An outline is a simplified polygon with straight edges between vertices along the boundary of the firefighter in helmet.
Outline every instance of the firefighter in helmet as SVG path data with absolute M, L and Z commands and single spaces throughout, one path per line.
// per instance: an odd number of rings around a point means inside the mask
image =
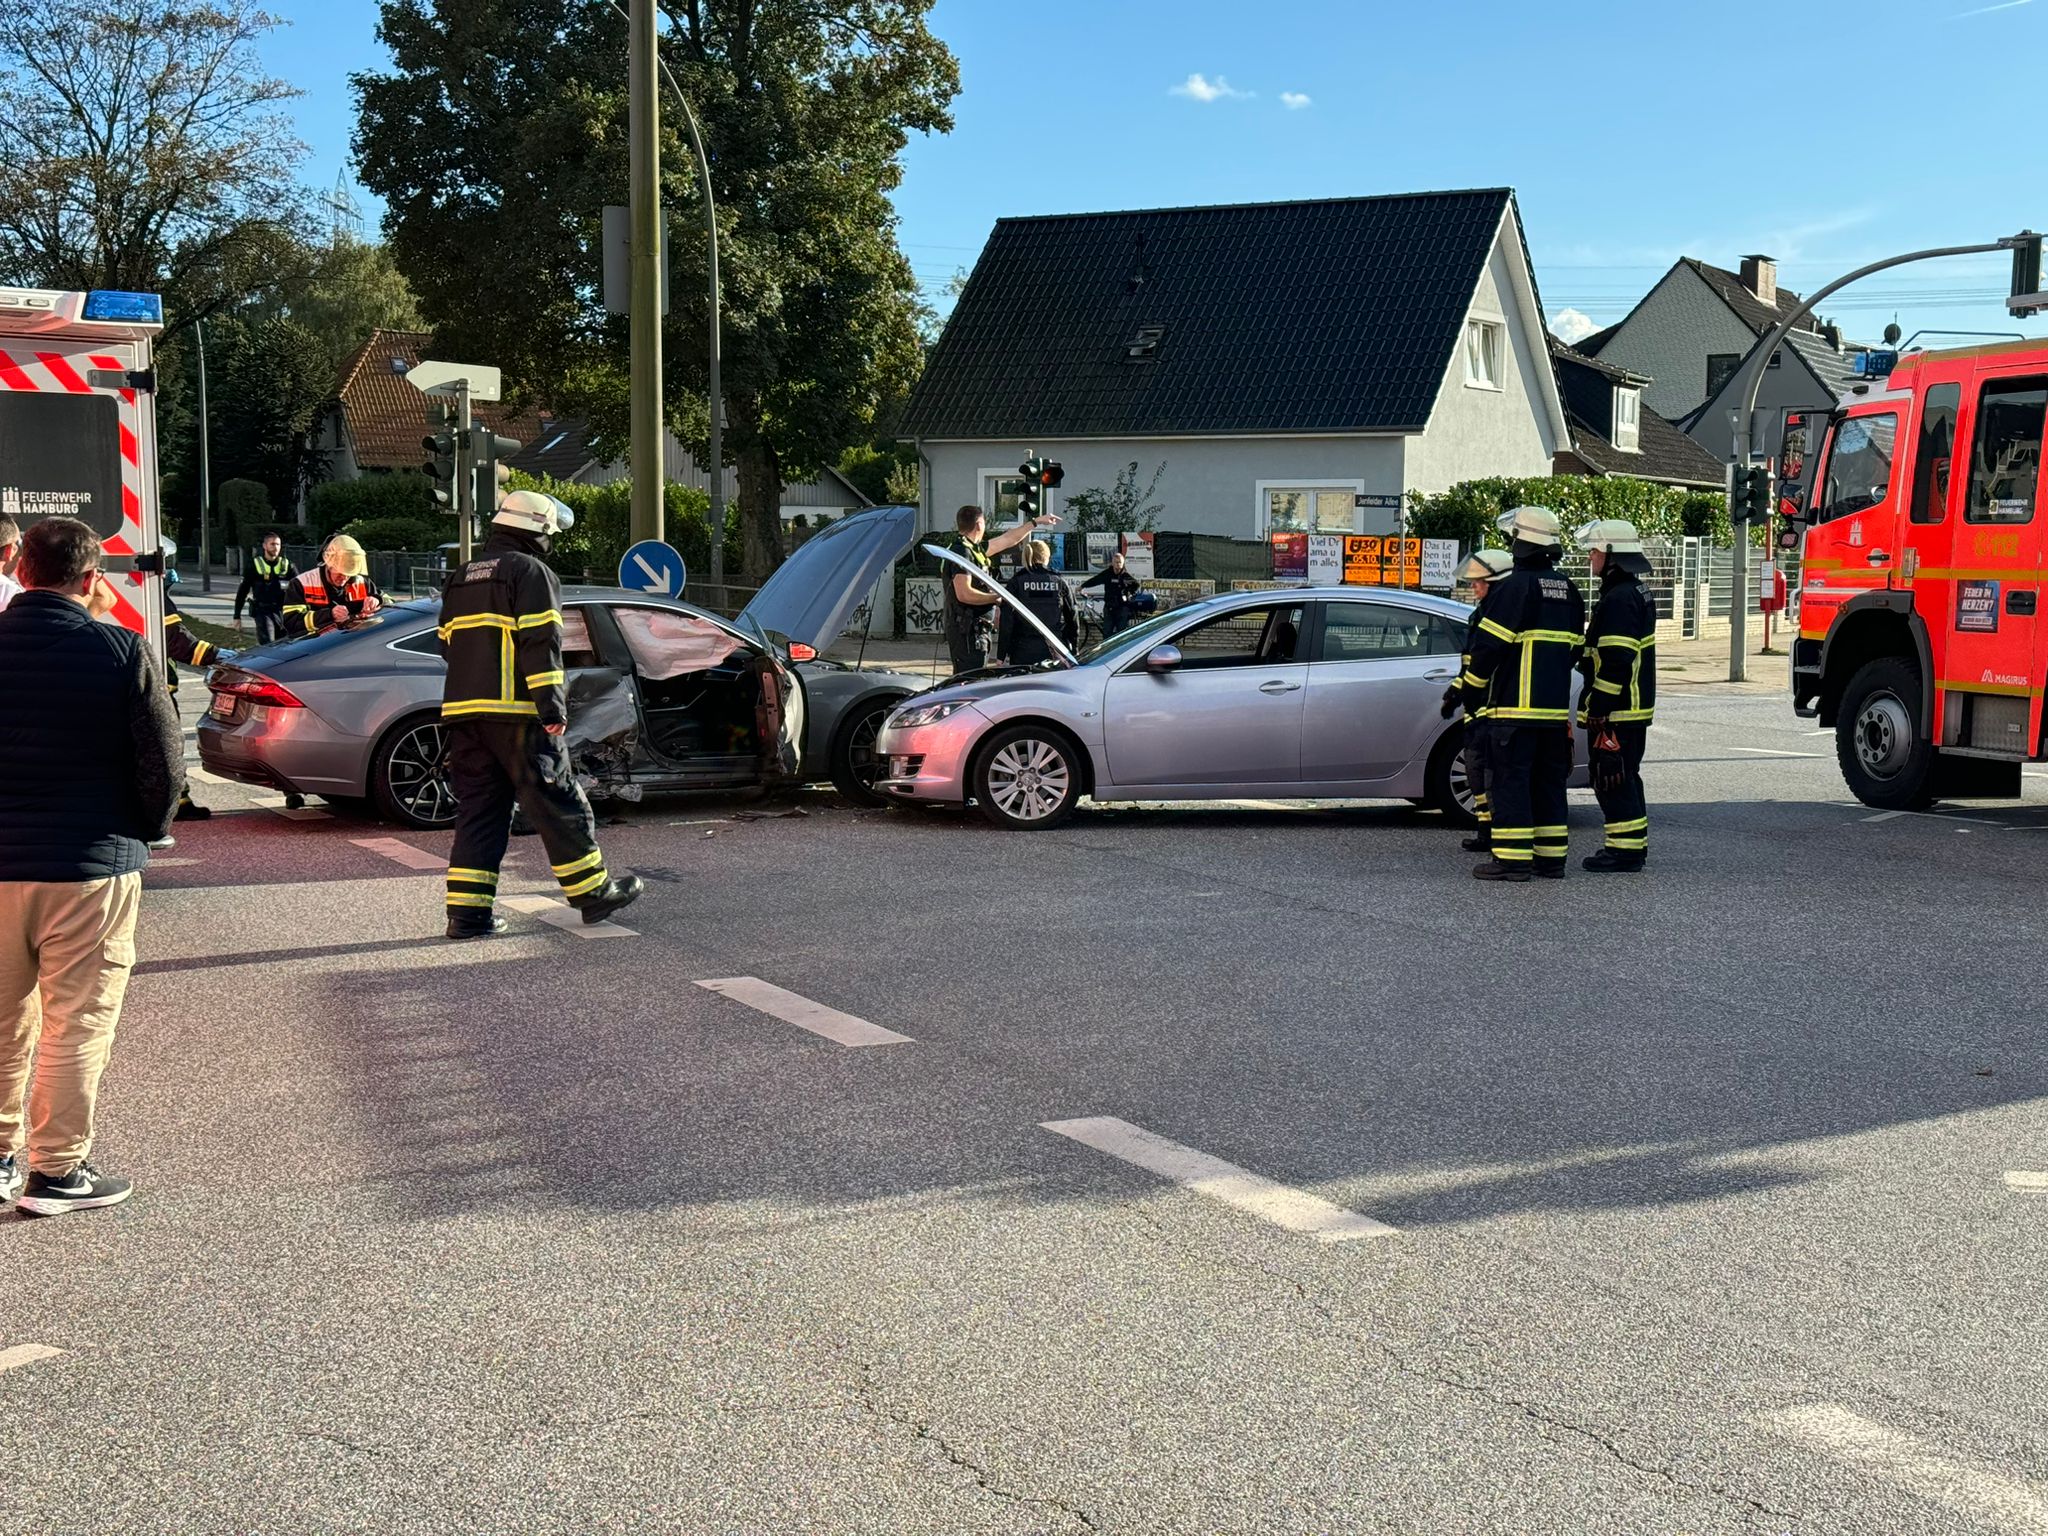
M 1567 785 L 1572 765 L 1570 705 L 1573 673 L 1583 646 L 1586 607 L 1576 585 L 1556 568 L 1560 552 L 1558 518 L 1548 507 L 1521 506 L 1502 516 L 1499 527 L 1511 540 L 1512 568 L 1493 584 L 1473 636 L 1465 675 L 1474 680 L 1465 686 L 1482 690 L 1494 733 L 1494 755 L 1490 765 L 1491 857 L 1472 871 L 1481 880 L 1527 882 L 1533 875 L 1562 878 L 1568 856 Z
M 1463 840 L 1462 847 L 1469 852 L 1491 851 L 1491 809 L 1489 789 L 1492 742 L 1492 724 L 1482 681 L 1470 670 L 1472 641 L 1485 614 L 1493 583 L 1511 568 L 1511 556 L 1503 549 L 1480 549 L 1458 570 L 1458 579 L 1473 588 L 1475 606 L 1468 625 L 1459 679 L 1445 690 L 1442 713 L 1447 719 L 1461 703 L 1467 710 L 1461 750 L 1478 825 L 1475 833 Z
M 324 545 L 320 564 L 292 578 L 284 587 L 283 633 L 291 637 L 314 633 L 326 627 L 375 614 L 382 606 L 382 594 L 368 575 L 368 556 L 359 542 L 349 535 L 337 534 Z
M 1655 700 L 1655 608 L 1642 580 L 1651 570 L 1633 523 L 1609 518 L 1589 525 L 1578 535 L 1600 589 L 1593 608 L 1580 665 L 1587 685 L 1582 696 L 1581 721 L 1587 728 L 1594 789 L 1604 817 L 1604 847 L 1581 861 L 1585 870 L 1603 873 L 1636 872 L 1646 864 L 1648 826 L 1645 793 L 1640 771 Z
M 491 937 L 508 927 L 492 910 L 515 805 L 537 829 L 564 897 L 591 925 L 635 901 L 645 887 L 637 875 L 612 876 L 596 842 L 594 817 L 575 776 L 563 737 L 568 719 L 558 580 L 545 561 L 553 535 L 573 525 L 574 513 L 557 499 L 523 489 L 504 496 L 482 551 L 450 576 L 443 593 L 438 636 L 448 663 L 442 715 L 447 724 L 447 772 L 458 803 L 455 834 L 447 880 L 447 936 L 452 939 Z

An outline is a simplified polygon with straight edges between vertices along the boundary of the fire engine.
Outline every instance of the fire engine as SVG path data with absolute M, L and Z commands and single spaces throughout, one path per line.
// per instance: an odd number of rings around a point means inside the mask
M 1787 435 L 1778 534 L 1781 547 L 1803 547 L 1805 560 L 1791 680 L 1796 713 L 1834 728 L 1841 771 L 1858 800 L 1885 809 L 1911 809 L 1943 796 L 2018 797 L 2022 763 L 2043 758 L 2044 631 L 2038 613 L 2048 533 L 2042 502 L 2044 419 L 2048 419 L 2048 342 L 2035 340 L 1905 356 L 1886 379 L 1851 392 L 1823 422 L 1794 423 Z M 1805 452 L 1805 436 L 1824 427 L 1817 453 Z
M 41 518 L 63 514 L 85 521 L 103 541 L 103 566 L 117 595 L 112 619 L 147 636 L 161 659 L 163 638 L 163 586 L 145 575 L 161 569 L 152 343 L 164 324 L 158 295 L 103 291 L 71 292 L 0 286 L 0 510 L 25 530 Z

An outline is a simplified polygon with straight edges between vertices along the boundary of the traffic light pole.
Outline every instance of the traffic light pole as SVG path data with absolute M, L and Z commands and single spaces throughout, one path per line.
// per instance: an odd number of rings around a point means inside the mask
M 2010 239 L 1990 243 L 1920 250 L 1874 262 L 1854 270 L 1817 290 L 1774 328 L 1744 366 L 1739 402 L 1734 419 L 1733 465 L 1737 473 L 1731 476 L 1731 515 L 1742 510 L 1734 504 L 1742 489 L 1742 472 L 1749 468 L 1753 449 L 1753 419 L 1764 371 L 1789 332 L 1824 300 L 1850 283 L 1889 268 L 1933 258 L 1990 253 L 2013 247 Z M 1747 524 L 1735 524 L 1745 530 L 1734 539 L 1731 581 L 1731 646 L 1729 682 L 1746 681 Z
M 466 566 L 472 558 L 472 526 L 475 507 L 471 441 L 472 416 L 468 382 L 462 379 L 454 385 L 455 414 L 452 429 L 454 440 L 455 467 L 452 491 L 458 523 L 459 561 Z
M 662 324 L 660 282 L 662 213 L 659 186 L 659 65 L 656 28 L 656 0 L 629 0 L 629 73 L 630 369 L 631 534 L 635 542 L 664 538 Z

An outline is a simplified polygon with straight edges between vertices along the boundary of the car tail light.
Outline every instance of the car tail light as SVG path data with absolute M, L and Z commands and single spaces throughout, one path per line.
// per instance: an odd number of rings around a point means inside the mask
M 807 644 L 792 642 L 788 648 L 789 659 L 793 662 L 803 662 L 815 660 L 819 654 L 815 648 Z
M 252 673 L 229 673 L 208 684 L 212 692 L 245 700 L 250 703 L 282 708 L 304 708 L 303 702 L 277 681 Z

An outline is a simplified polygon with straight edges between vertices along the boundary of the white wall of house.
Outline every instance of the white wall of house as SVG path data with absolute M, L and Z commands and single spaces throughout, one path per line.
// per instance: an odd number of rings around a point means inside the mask
M 1684 416 L 1704 400 L 1707 393 L 1707 358 L 1714 354 L 1745 354 L 1756 344 L 1756 337 L 1691 267 L 1677 263 L 1635 309 L 1599 354 L 1601 362 L 1652 379 L 1643 396 L 1644 404 L 1670 419 Z
M 1519 298 L 1506 242 L 1498 239 L 1477 287 L 1467 319 L 1500 324 L 1505 345 L 1498 389 L 1470 382 L 1463 334 L 1447 368 L 1425 433 L 1412 441 L 1406 457 L 1407 489 L 1433 493 L 1468 479 L 1500 475 L 1547 476 L 1560 443 L 1545 395 L 1552 387 L 1550 360 L 1539 317 L 1533 322 Z
M 984 488 L 984 470 L 1010 474 L 1034 452 L 1063 464 L 1064 485 L 1052 494 L 1051 510 L 1062 511 L 1067 497 L 1080 490 L 1113 487 L 1117 474 L 1135 460 L 1141 490 L 1161 463 L 1166 466 L 1152 498 L 1163 506 L 1159 527 L 1252 540 L 1263 534 L 1261 485 L 1352 491 L 1391 496 L 1403 492 L 1405 439 L 1397 436 L 1280 438 L 1170 438 L 1150 439 L 924 442 L 928 468 L 925 504 L 927 527 L 950 531 L 956 509 L 962 504 L 993 506 Z M 1395 531 L 1395 513 L 1362 513 L 1354 531 L 1376 534 Z

